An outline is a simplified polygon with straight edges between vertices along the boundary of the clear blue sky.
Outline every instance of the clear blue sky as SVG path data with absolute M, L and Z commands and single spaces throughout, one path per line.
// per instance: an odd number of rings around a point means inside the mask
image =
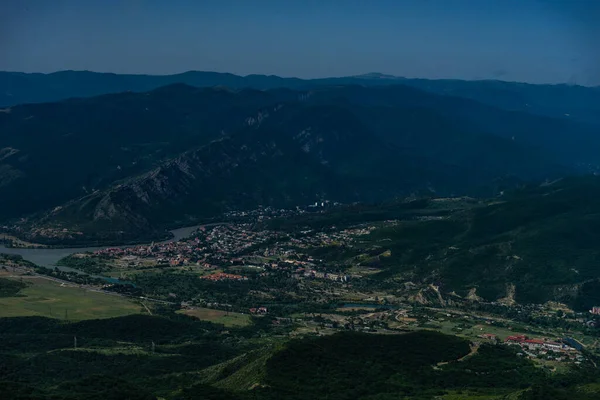
M 0 0 L 0 70 L 47 72 L 69 69 L 124 73 L 170 74 L 190 70 L 206 70 L 247 74 L 257 73 L 308 78 L 359 74 L 373 71 L 409 77 L 513 80 L 529 82 L 567 82 L 600 86 L 600 0 L 236 0 Z

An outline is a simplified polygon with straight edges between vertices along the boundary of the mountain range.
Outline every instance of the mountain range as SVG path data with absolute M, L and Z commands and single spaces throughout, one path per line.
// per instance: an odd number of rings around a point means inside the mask
M 285 78 L 272 75 L 255 75 L 241 76 L 228 73 L 193 71 L 170 75 L 134 75 L 92 72 L 88 71 L 61 71 L 49 74 L 9 72 L 0 72 L 0 108 L 27 103 L 50 102 L 76 97 L 90 97 L 106 94 L 130 91 L 137 92 L 150 91 L 159 87 L 177 83 L 182 83 L 197 87 L 209 87 L 222 86 L 234 89 L 249 88 L 263 90 L 282 88 L 304 90 L 320 86 L 347 85 L 376 86 L 400 85 L 410 86 L 432 93 L 467 98 L 506 110 L 527 112 L 546 116 L 557 117 L 589 122 L 600 123 L 600 87 L 587 87 L 563 84 L 555 85 L 540 85 L 492 80 L 470 81 L 448 79 L 442 80 L 410 79 L 377 73 L 346 77 L 314 79 Z
M 596 88 L 552 87 L 493 82 L 417 81 L 370 76 L 314 81 L 259 76 L 239 77 L 227 74 L 192 73 L 161 77 L 65 72 L 47 75 L 0 73 L 0 86 L 9 85 L 14 98 L 43 101 L 59 97 L 84 96 L 52 102 L 9 106 L 0 113 L 0 219 L 11 232 L 32 240 L 50 243 L 86 243 L 139 240 L 162 236 L 165 228 L 197 222 L 229 210 L 269 206 L 291 207 L 325 199 L 342 202 L 377 201 L 414 194 L 491 196 L 522 181 L 554 179 L 565 175 L 594 172 L 600 164 L 600 141 L 592 113 L 598 103 L 585 103 L 597 93 Z M 485 86 L 502 84 L 536 106 L 526 111 L 515 101 L 504 108 Z M 541 95 L 567 90 L 577 101 L 567 103 L 581 111 L 575 118 L 565 117 L 564 96 Z M 181 79 L 205 88 L 176 83 L 143 92 L 154 85 Z M 414 87 L 419 82 L 438 86 L 430 91 Z M 108 91 L 117 93 L 86 97 Z

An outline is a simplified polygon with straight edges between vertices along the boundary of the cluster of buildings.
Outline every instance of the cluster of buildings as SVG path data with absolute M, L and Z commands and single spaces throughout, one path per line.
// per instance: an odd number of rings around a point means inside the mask
M 289 243 L 299 248 L 306 248 L 337 245 L 342 246 L 351 246 L 357 236 L 366 235 L 372 232 L 376 228 L 372 226 L 360 226 L 337 231 L 334 226 L 328 232 L 308 230 L 300 232 L 303 236 L 291 238 Z
M 217 257 L 222 256 L 230 257 L 245 252 L 252 247 L 261 245 L 268 241 L 277 241 L 287 237 L 287 235 L 276 231 L 266 230 L 254 230 L 254 224 L 246 223 L 219 225 L 199 231 L 196 238 L 200 244 L 204 245 L 209 252 Z
M 575 350 L 569 346 L 565 344 L 556 342 L 539 339 L 531 339 L 524 335 L 516 335 L 514 336 L 508 336 L 505 341 L 505 343 L 513 345 L 519 345 L 522 347 L 526 347 L 531 350 L 538 349 L 545 349 L 553 351 L 564 351 Z
M 216 272 L 202 278 L 215 281 L 230 280 L 248 280 L 245 276 L 217 271 L 235 267 L 255 267 L 265 271 L 261 276 L 277 270 L 287 270 L 297 278 L 323 279 L 338 282 L 347 282 L 350 276 L 334 271 L 328 271 L 325 262 L 304 254 L 305 250 L 317 247 L 330 246 L 340 246 L 351 247 L 358 236 L 370 234 L 376 228 L 366 225 L 361 225 L 346 229 L 337 229 L 334 225 L 325 231 L 308 230 L 288 232 L 265 229 L 256 229 L 256 224 L 247 222 L 239 223 L 231 223 L 200 227 L 191 237 L 182 240 L 121 248 L 108 248 L 95 251 L 95 256 L 113 259 L 119 264 L 129 267 L 139 265 L 152 265 L 176 267 L 192 266 Z M 267 208 L 253 211 L 241 211 L 229 213 L 228 218 L 251 216 L 253 221 L 286 215 L 290 213 L 296 214 L 301 211 L 278 210 Z
M 583 347 L 579 342 L 571 338 L 564 338 L 560 342 L 543 339 L 530 338 L 525 335 L 513 335 L 507 337 L 504 342 L 507 345 L 519 346 L 523 352 L 518 355 L 526 355 L 532 358 L 544 359 L 558 361 L 570 361 L 578 364 L 586 359 L 579 352 Z M 481 338 L 496 343 L 500 342 L 499 338 L 493 334 L 485 333 L 478 336 Z
M 133 261 L 139 259 L 154 259 L 159 263 L 163 263 L 173 265 L 181 265 L 188 263 L 204 249 L 198 246 L 199 242 L 192 240 L 183 240 L 181 241 L 159 243 L 148 245 L 142 245 L 123 248 L 119 247 L 109 248 L 94 251 L 94 255 L 102 257 L 115 258 L 121 258 L 125 261 Z
M 348 282 L 350 276 L 343 274 L 333 273 L 313 270 L 309 269 L 305 269 L 303 275 L 305 277 L 319 279 L 326 279 L 334 281 L 344 282 Z
M 225 224 L 209 227 L 201 227 L 193 237 L 178 241 L 128 247 L 124 248 L 110 248 L 98 250 L 93 253 L 97 256 L 123 260 L 134 264 L 140 260 L 151 260 L 160 265 L 178 266 L 195 265 L 200 265 L 208 268 L 229 263 L 233 257 L 246 251 L 250 248 L 264 243 L 269 240 L 277 240 L 284 236 L 280 233 L 267 230 L 254 231 L 251 224 Z
M 581 345 L 572 339 L 567 338 L 559 342 L 551 341 L 544 339 L 533 339 L 523 335 L 508 336 L 504 343 L 510 345 L 519 345 L 524 353 L 531 358 L 539 358 L 556 361 L 569 361 L 579 365 L 586 358 L 577 350 L 581 350 Z
M 290 217 L 291 216 L 302 214 L 305 212 L 302 208 L 298 207 L 294 210 L 286 209 L 279 209 L 272 207 L 260 207 L 254 210 L 232 211 L 226 212 L 223 217 L 227 220 L 235 220 L 240 218 L 244 218 L 245 220 L 252 219 L 259 222 L 265 219 L 274 218 Z

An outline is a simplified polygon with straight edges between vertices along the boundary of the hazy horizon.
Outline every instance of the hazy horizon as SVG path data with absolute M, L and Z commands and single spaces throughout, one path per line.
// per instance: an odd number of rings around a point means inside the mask
M 286 76 L 274 74 L 263 74 L 259 73 L 245 74 L 235 74 L 230 72 L 224 71 L 188 70 L 180 72 L 160 74 L 162 73 L 151 74 L 142 72 L 138 73 L 117 73 L 109 71 L 77 70 L 69 69 L 60 70 L 45 72 L 33 72 L 2 70 L 0 72 L 9 73 L 37 74 L 50 75 L 65 72 L 88 73 L 122 75 L 157 76 L 167 76 L 180 75 L 188 73 L 205 73 L 228 74 L 244 77 L 253 76 L 271 76 L 286 79 L 299 79 L 308 81 L 318 79 L 352 78 L 372 74 L 379 74 L 396 78 L 400 81 L 404 79 L 443 80 L 482 81 L 492 81 L 512 83 L 519 83 L 533 85 L 557 85 L 580 86 L 594 88 L 600 88 L 600 85 L 585 85 L 577 83 L 567 82 L 528 82 L 497 78 L 466 79 L 464 78 L 437 78 L 400 76 L 388 74 L 384 74 L 376 71 L 361 73 L 355 75 L 337 76 L 326 76 L 311 78 L 303 78 L 295 76 Z
M 600 85 L 600 53 L 596 48 L 600 33 L 600 27 L 595 23 L 600 13 L 600 2 L 593 0 L 510 0 L 498 1 L 448 0 L 444 1 L 382 0 L 372 4 L 353 0 L 338 2 L 331 0 L 279 1 L 267 0 L 251 3 L 239 0 L 201 1 L 180 0 L 168 3 L 149 0 L 111 1 L 74 1 L 6 0 L 0 7 L 0 70 L 47 73 L 66 70 L 84 70 L 120 74 L 170 75 L 190 71 L 210 71 L 240 75 L 262 74 L 307 79 L 361 75 L 372 72 L 409 78 L 481 80 L 496 80 L 533 83 L 564 83 L 591 86 Z

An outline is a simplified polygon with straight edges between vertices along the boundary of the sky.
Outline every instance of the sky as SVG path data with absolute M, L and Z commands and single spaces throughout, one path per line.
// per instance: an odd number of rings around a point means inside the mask
M 600 0 L 228 0 L 0 0 L 0 70 L 47 73 L 62 70 L 85 70 L 120 73 L 170 74 L 193 70 L 228 72 L 239 74 L 270 74 L 308 78 L 354 75 L 375 72 L 407 77 L 473 79 L 496 79 L 537 83 L 569 83 L 585 85 L 600 85 L 600 23 Z

